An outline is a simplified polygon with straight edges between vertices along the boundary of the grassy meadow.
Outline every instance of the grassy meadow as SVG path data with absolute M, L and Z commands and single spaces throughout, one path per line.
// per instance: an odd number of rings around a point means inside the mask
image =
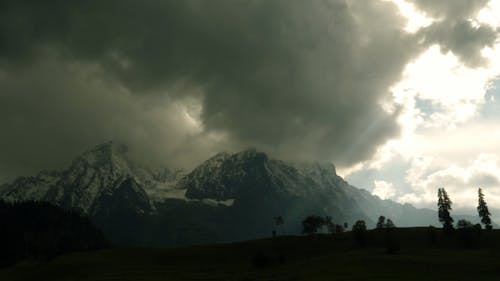
M 350 232 L 337 235 L 289 236 L 226 244 L 168 249 L 156 249 L 119 247 L 97 251 L 75 253 L 59 257 L 44 263 L 25 261 L 11 267 L 0 270 L 0 280 L 107 280 L 139 280 L 143 281 L 164 280 L 350 280 L 500 280 L 500 231 L 483 232 L 470 243 L 464 243 L 463 237 L 456 233 L 450 238 L 446 238 L 440 230 L 425 228 L 399 228 L 390 233 L 385 230 L 372 230 L 367 232 L 365 238 L 366 247 L 361 247 Z

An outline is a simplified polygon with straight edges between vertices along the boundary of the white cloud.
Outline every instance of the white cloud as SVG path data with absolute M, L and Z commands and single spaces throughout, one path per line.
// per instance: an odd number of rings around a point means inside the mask
M 405 107 L 403 117 L 405 122 L 403 125 L 409 126 L 413 129 L 420 127 L 429 128 L 453 128 L 475 117 L 485 100 L 485 95 L 490 81 L 498 75 L 500 71 L 496 65 L 491 65 L 491 68 L 468 68 L 451 52 L 442 54 L 439 45 L 433 45 L 414 62 L 409 64 L 405 71 L 405 78 L 393 88 L 395 103 Z M 429 108 L 423 108 L 416 103 L 419 101 L 426 104 Z M 493 53 L 500 54 L 499 50 L 494 50 Z
M 394 184 L 381 180 L 375 180 L 374 182 L 374 186 L 375 186 L 372 192 L 375 195 L 381 198 L 382 199 L 388 199 L 393 198 L 396 194 L 396 190 L 393 185 Z
M 477 187 L 483 187 L 489 204 L 500 209 L 500 166 L 498 158 L 500 154 L 500 111 L 496 117 L 485 119 L 480 114 L 486 104 L 495 102 L 495 98 L 486 94 L 492 90 L 492 82 L 500 76 L 500 42 L 498 38 L 496 45 L 484 48 L 481 53 L 488 63 L 479 67 L 469 67 L 450 51 L 443 53 L 439 45 L 431 46 L 406 67 L 402 80 L 392 87 L 393 99 L 384 101 L 381 105 L 389 113 L 400 109 L 399 123 L 401 127 L 401 135 L 380 147 L 373 158 L 360 164 L 352 172 L 367 170 L 379 170 L 386 165 L 409 165 L 405 179 L 407 185 L 396 188 L 380 180 L 372 193 L 391 197 L 402 203 L 410 203 L 420 207 L 435 207 L 437 188 L 445 187 L 458 207 L 475 207 L 477 199 Z M 500 27 L 500 0 L 494 0 L 478 13 L 477 19 L 471 19 L 474 24 L 487 24 L 494 27 Z M 409 9 L 406 2 L 393 0 L 404 15 L 403 9 Z M 421 24 L 412 30 L 418 29 L 427 25 Z M 378 177 L 385 178 L 386 174 L 380 173 Z
M 429 157 L 415 157 L 412 161 L 410 168 L 407 170 L 406 175 L 406 181 L 414 185 L 418 184 L 419 180 L 424 176 L 431 165 L 433 159 Z
M 414 193 L 409 193 L 399 197 L 397 200 L 398 202 L 403 204 L 406 203 L 414 205 L 419 205 L 422 203 L 422 199 L 421 196 L 417 195 Z
M 481 10 L 478 14 L 477 19 L 478 22 L 483 24 L 487 24 L 493 27 L 500 27 L 500 0 L 491 0 L 486 7 Z
M 470 140 L 478 133 L 482 135 L 491 133 L 492 129 L 484 128 L 479 132 L 473 128 L 484 121 L 477 121 L 481 109 L 485 103 L 495 101 L 487 98 L 486 92 L 491 89 L 491 82 L 500 75 L 500 44 L 492 48 L 485 48 L 482 53 L 489 61 L 488 66 L 480 68 L 467 68 L 451 51 L 443 55 L 438 45 L 434 45 L 406 67 L 403 79 L 392 87 L 393 99 L 384 101 L 381 105 L 388 112 L 392 113 L 397 109 L 401 110 L 398 122 L 401 128 L 401 134 L 399 138 L 390 140 L 383 146 L 379 148 L 373 158 L 357 165 L 355 169 L 346 169 L 350 174 L 361 169 L 378 169 L 393 159 L 395 155 L 401 156 L 408 161 L 434 153 L 440 148 L 444 152 L 450 152 L 455 153 L 459 150 L 467 149 L 471 145 Z M 475 131 L 473 135 L 469 132 L 464 133 L 464 126 Z M 476 150 L 474 156 L 483 151 Z M 454 137 L 454 141 L 449 141 L 450 136 Z
M 409 170 L 406 179 L 413 191 L 398 198 L 398 201 L 411 203 L 423 206 L 435 206 L 437 190 L 439 188 L 445 188 L 448 192 L 456 207 L 463 208 L 475 206 L 477 201 L 477 190 L 479 187 L 483 188 L 488 198 L 488 203 L 493 206 L 500 206 L 500 163 L 498 155 L 483 153 L 465 165 L 458 165 L 452 164 L 444 168 L 439 168 L 439 164 L 435 165 L 427 161 L 415 161 Z
M 428 15 L 424 12 L 420 11 L 412 4 L 406 1 L 402 0 L 386 0 L 394 3 L 398 7 L 399 11 L 407 20 L 407 24 L 404 29 L 409 33 L 413 33 L 417 32 L 421 28 L 429 26 L 434 20 Z

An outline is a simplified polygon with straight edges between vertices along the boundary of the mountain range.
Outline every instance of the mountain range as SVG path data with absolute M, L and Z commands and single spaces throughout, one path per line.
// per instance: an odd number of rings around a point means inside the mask
M 159 169 L 147 168 L 130 159 L 126 145 L 109 142 L 97 146 L 78 156 L 64 171 L 42 171 L 34 176 L 20 178 L 0 186 L 0 198 L 7 201 L 46 201 L 67 209 L 77 210 L 89 216 L 112 240 L 122 243 L 152 246 L 171 246 L 240 240 L 269 236 L 275 227 L 274 218 L 279 215 L 285 219 L 284 230 L 287 234 L 298 234 L 301 230 L 301 221 L 308 215 L 330 216 L 335 223 L 352 225 L 358 219 L 364 219 L 369 226 L 373 226 L 380 215 L 390 218 L 399 226 L 419 226 L 438 225 L 436 212 L 428 209 L 418 209 L 408 204 L 400 204 L 390 200 L 382 200 L 363 189 L 356 188 L 337 175 L 334 165 L 330 163 L 293 163 L 270 158 L 266 153 L 251 149 L 236 153 L 220 153 L 205 161 L 190 172 L 165 168 Z

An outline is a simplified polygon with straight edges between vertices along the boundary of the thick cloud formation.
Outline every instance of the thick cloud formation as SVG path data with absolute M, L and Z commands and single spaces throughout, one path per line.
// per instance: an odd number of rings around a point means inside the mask
M 405 22 L 394 5 L 386 1 L 292 1 L 288 0 L 260 1 L 231 0 L 140 1 L 1 1 L 0 6 L 0 122 L 2 133 L 0 140 L 0 180 L 45 167 L 57 167 L 64 164 L 82 149 L 112 138 L 134 145 L 144 158 L 172 165 L 189 166 L 220 150 L 235 150 L 253 146 L 286 158 L 330 160 L 339 165 L 350 165 L 370 157 L 378 146 L 398 134 L 397 112 L 386 113 L 379 103 L 390 98 L 389 87 L 398 81 L 406 64 L 430 44 L 441 43 L 465 58 L 490 42 L 491 38 L 474 32 L 467 38 L 478 44 L 461 49 L 460 40 L 440 37 L 442 26 L 419 34 L 408 34 L 403 29 Z M 452 13 L 444 6 L 432 6 L 432 1 L 418 1 L 423 9 L 436 11 L 437 15 Z
M 167 96 L 159 96 L 144 98 L 131 94 L 128 90 L 112 80 L 97 65 L 65 62 L 55 55 L 48 53 L 46 57 L 27 67 L 13 67 L 0 75 L 0 103 L 2 107 L 0 123 L 2 130 L 0 141 L 1 156 L 0 167 L 1 174 L 6 178 L 26 173 L 33 173 L 42 168 L 58 168 L 67 165 L 72 158 L 96 144 L 111 140 L 127 143 L 140 155 L 148 158 L 147 164 L 175 164 L 182 166 L 193 164 L 189 162 L 194 157 L 207 157 L 203 154 L 210 150 L 210 137 L 196 138 L 200 131 L 191 121 L 188 114 L 196 115 L 199 105 L 194 101 L 186 98 L 178 101 L 173 101 Z M 175 163 L 166 162 L 171 157 L 175 157 Z
M 486 6 L 489 0 L 444 0 L 440 1 L 428 0 L 413 0 L 417 7 L 424 11 L 437 20 L 437 22 L 430 26 L 421 30 L 420 32 L 427 44 L 438 43 L 444 53 L 451 51 L 455 54 L 466 64 L 473 67 L 484 65 L 486 62 L 480 53 L 485 46 L 492 47 L 497 37 L 498 32 L 489 26 L 482 25 L 476 26 L 471 23 L 480 10 Z

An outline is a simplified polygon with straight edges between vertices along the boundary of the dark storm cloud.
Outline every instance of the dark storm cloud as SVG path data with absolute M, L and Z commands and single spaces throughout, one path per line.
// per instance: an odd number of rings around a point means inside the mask
M 55 54 L 46 54 L 44 58 L 26 67 L 12 67 L 8 73 L 0 71 L 0 97 L 1 111 L 0 126 L 2 130 L 0 141 L 0 176 L 7 178 L 21 174 L 32 174 L 43 168 L 63 168 L 74 157 L 94 145 L 110 140 L 127 143 L 139 153 L 148 156 L 148 164 L 163 163 L 185 165 L 193 164 L 188 161 L 195 156 L 208 157 L 205 151 L 211 147 L 201 139 L 195 138 L 198 132 L 182 128 L 186 123 L 184 116 L 186 112 L 192 111 L 196 112 L 196 104 L 187 98 L 173 103 L 169 97 L 159 96 L 146 99 L 133 95 L 119 84 L 109 79 L 107 74 L 94 64 L 67 63 Z M 180 153 L 184 156 L 174 160 L 179 163 L 167 162 L 176 153 Z M 181 150 L 183 145 L 189 146 L 190 150 Z M 171 147 L 178 147 L 177 151 L 173 151 Z
M 369 158 L 377 147 L 398 133 L 397 112 L 389 114 L 382 110 L 379 103 L 390 96 L 388 88 L 399 79 L 404 66 L 427 45 L 418 43 L 422 35 L 407 34 L 403 30 L 405 23 L 392 3 L 377 1 L 250 1 L 238 0 L 198 1 L 130 1 L 1 1 L 0 6 L 0 122 L 2 129 L 0 166 L 6 177 L 40 167 L 59 165 L 83 148 L 107 139 L 117 139 L 134 144 L 145 153 L 145 157 L 164 157 L 168 163 L 194 163 L 221 149 L 237 149 L 252 146 L 272 152 L 280 157 L 331 160 L 340 165 L 348 165 Z M 190 118 L 199 119 L 200 124 L 190 124 Z

